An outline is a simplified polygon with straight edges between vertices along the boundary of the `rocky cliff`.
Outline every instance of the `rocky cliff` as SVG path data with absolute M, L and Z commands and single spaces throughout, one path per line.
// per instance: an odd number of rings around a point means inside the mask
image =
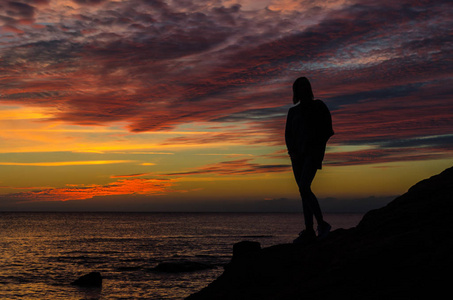
M 209 299 L 393 299 L 439 299 L 451 297 L 450 281 L 453 262 L 453 167 L 439 174 L 418 183 L 409 189 L 407 193 L 399 197 L 384 207 L 367 213 L 357 227 L 348 230 L 340 229 L 333 231 L 326 239 L 307 246 L 289 244 L 279 245 L 261 249 L 257 242 L 241 242 L 234 246 L 233 259 L 225 268 L 224 273 L 207 287 L 187 298 L 188 300 Z

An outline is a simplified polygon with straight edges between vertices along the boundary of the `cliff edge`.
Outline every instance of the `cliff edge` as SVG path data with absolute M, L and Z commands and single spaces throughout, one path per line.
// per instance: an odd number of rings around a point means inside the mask
M 214 299 L 218 300 L 225 299 L 368 299 L 436 299 L 452 293 L 449 287 L 453 262 L 453 166 L 439 174 L 415 184 L 408 192 L 394 200 L 385 207 L 368 212 L 355 228 L 334 230 L 326 239 L 310 245 L 283 244 L 261 249 L 259 243 L 246 241 L 234 245 L 233 257 L 222 275 L 202 290 L 189 296 L 186 300 Z

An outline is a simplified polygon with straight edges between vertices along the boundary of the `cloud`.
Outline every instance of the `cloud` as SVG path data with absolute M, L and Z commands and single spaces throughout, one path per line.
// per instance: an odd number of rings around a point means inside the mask
M 5 1 L 5 3 L 0 5 L 0 9 L 4 10 L 4 12 L 7 16 L 15 18 L 23 18 L 30 19 L 34 17 L 35 13 L 35 8 L 32 6 L 26 3 L 17 1 Z
M 153 195 L 164 194 L 170 191 L 173 184 L 172 180 L 164 179 L 121 179 L 106 185 L 68 185 L 67 187 L 59 188 L 52 188 L 34 191 L 3 195 L 0 196 L 0 198 L 19 203 L 26 202 L 60 201 L 81 200 L 92 199 L 90 198 L 97 197 L 134 194 L 141 195 Z
M 106 1 L 107 0 L 71 0 L 74 2 L 81 5 L 97 5 L 102 3 Z
M 331 153 L 327 153 L 324 164 L 333 166 L 342 165 L 353 165 L 374 164 L 396 162 L 412 161 L 427 160 L 447 158 L 450 158 L 453 152 L 453 148 L 451 147 L 447 149 L 443 147 L 439 148 L 433 147 L 412 148 L 408 147 L 406 148 L 380 148 L 356 151 Z
M 21 34 L 25 33 L 24 31 L 13 26 L 9 25 L 4 25 L 1 29 L 2 31 L 9 32 L 18 33 L 16 34 Z
M 424 137 L 419 137 L 407 139 L 395 140 L 385 142 L 381 146 L 384 148 L 394 148 L 407 147 L 405 148 L 414 147 L 418 148 L 422 147 L 424 148 L 428 147 L 443 148 L 447 150 L 453 150 L 453 134 L 447 134 L 445 135 L 432 136 Z
M 111 178 L 124 178 L 137 177 L 148 176 L 151 174 L 149 173 L 139 173 L 135 174 L 121 175 L 113 175 L 109 177 Z
M 349 104 L 335 111 L 333 115 L 333 120 L 337 127 L 335 138 L 340 139 L 341 142 L 350 144 L 382 142 L 404 139 L 424 138 L 428 136 L 433 136 L 449 134 L 453 125 L 451 114 L 453 105 L 447 101 L 453 91 L 449 88 L 450 80 L 427 82 L 419 88 L 415 88 L 407 94 L 395 94 L 391 97 L 364 99 L 359 103 Z
M 214 126 L 227 123 L 243 125 L 204 136 L 180 136 L 162 141 L 163 145 L 221 143 L 227 141 L 246 144 L 283 145 L 283 130 L 286 112 L 291 101 L 291 84 L 295 78 L 306 74 L 311 80 L 317 97 L 322 98 L 331 109 L 336 133 L 331 142 L 338 145 L 377 143 L 449 134 L 453 122 L 451 63 L 452 44 L 449 29 L 453 25 L 448 13 L 452 8 L 443 1 L 366 1 L 277 1 L 265 7 L 246 1 L 242 6 L 232 2 L 174 2 L 133 0 L 117 2 L 94 0 L 75 0 L 64 5 L 46 1 L 10 1 L 0 6 L 0 21 L 6 34 L 1 40 L 0 80 L 2 85 L 1 103 L 57 108 L 46 121 L 82 125 L 109 125 L 120 122 L 131 132 L 154 132 L 171 130 L 190 123 L 207 122 Z
M 101 165 L 110 164 L 129 163 L 134 161 L 128 160 L 97 160 L 95 161 L 72 161 L 50 162 L 0 162 L 0 165 L 9 166 L 42 166 L 47 167 L 68 166 L 91 165 Z
M 240 159 L 238 160 L 225 161 L 221 162 L 207 165 L 199 168 L 195 170 L 165 174 L 167 176 L 176 176 L 199 175 L 209 174 L 226 175 L 224 176 L 233 175 L 258 174 L 261 173 L 284 172 L 290 171 L 290 166 L 283 164 L 263 164 L 251 163 L 252 159 Z

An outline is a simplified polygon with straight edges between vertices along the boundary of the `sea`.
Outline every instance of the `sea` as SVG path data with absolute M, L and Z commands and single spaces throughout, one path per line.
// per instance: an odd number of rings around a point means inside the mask
M 224 272 L 222 267 L 231 260 L 233 244 L 246 240 L 259 242 L 264 247 L 285 243 L 291 243 L 303 227 L 303 218 L 301 213 L 99 213 L 75 212 L 71 213 L 55 212 L 0 212 L 0 299 L 182 299 L 202 289 Z M 209 264 L 216 268 L 194 272 L 176 273 L 158 273 L 153 270 L 160 262 L 197 262 Z M 362 218 L 362 214 L 328 214 L 324 217 L 332 226 L 334 230 L 338 228 L 350 228 L 356 226 Z M 102 288 L 87 288 L 70 285 L 77 278 L 93 271 L 100 272 L 103 278 Z

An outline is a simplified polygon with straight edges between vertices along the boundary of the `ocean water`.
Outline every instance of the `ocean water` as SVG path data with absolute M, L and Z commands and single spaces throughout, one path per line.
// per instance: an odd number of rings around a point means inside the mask
M 301 213 L 10 213 L 2 212 L 0 218 L 0 299 L 182 299 L 206 286 L 223 272 L 223 265 L 231 260 L 233 244 L 244 240 L 258 241 L 264 247 L 282 243 L 291 243 L 303 226 L 303 219 Z M 152 268 L 161 262 L 188 261 L 214 264 L 217 268 L 195 272 L 170 274 L 153 272 Z M 333 214 L 324 216 L 326 220 L 332 224 L 333 229 L 355 227 L 363 216 L 359 214 Z M 70 285 L 73 280 L 92 271 L 99 271 L 104 278 L 102 288 L 83 288 Z

